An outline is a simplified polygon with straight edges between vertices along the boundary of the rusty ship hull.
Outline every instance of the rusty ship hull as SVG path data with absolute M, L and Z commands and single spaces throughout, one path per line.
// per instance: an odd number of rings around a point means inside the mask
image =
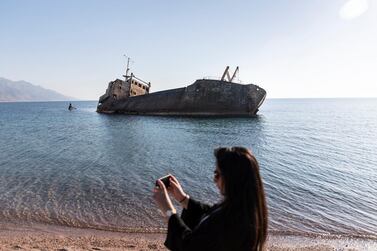
M 122 83 L 128 83 L 119 79 L 117 88 L 110 84 L 106 94 L 101 97 L 98 104 L 97 112 L 102 113 L 119 113 L 124 114 L 147 115 L 180 116 L 254 116 L 265 99 L 266 95 L 266 91 L 262 88 L 253 84 L 241 84 L 219 80 L 215 80 L 201 79 L 186 87 L 133 96 L 122 95 L 121 89 L 124 92 L 129 92 L 128 88 L 122 88 Z M 115 89 L 118 90 L 117 95 L 113 95 Z

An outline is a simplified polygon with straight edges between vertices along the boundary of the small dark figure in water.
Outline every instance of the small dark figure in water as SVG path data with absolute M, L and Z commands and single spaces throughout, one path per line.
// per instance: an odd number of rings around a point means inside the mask
M 165 213 L 168 224 L 168 230 L 165 244 L 169 250 L 180 251 L 208 251 L 212 250 L 221 251 L 260 251 L 265 250 L 265 244 L 267 236 L 267 208 L 264 190 L 257 160 L 248 149 L 241 147 L 233 147 L 231 148 L 219 148 L 215 150 L 216 163 L 213 180 L 224 199 L 218 204 L 211 206 L 194 200 L 185 193 L 177 179 L 172 174 L 166 186 L 160 178 L 157 182 L 153 197 L 161 211 Z M 177 212 L 168 193 L 184 207 L 180 218 Z
M 68 110 L 70 111 L 77 108 L 73 107 L 71 103 L 70 102 L 69 105 Z

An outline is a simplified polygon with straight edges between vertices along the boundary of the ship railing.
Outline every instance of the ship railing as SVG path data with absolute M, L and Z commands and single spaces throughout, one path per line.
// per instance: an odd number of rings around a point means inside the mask
M 252 84 L 256 86 L 257 88 L 261 88 L 261 87 L 254 83 L 244 83 L 246 82 L 239 80 L 241 79 L 236 79 L 231 83 L 246 84 Z M 206 76 L 202 78 L 205 80 L 219 80 L 220 82 L 221 78 L 217 77 L 209 76 Z
M 219 80 L 220 82 L 221 78 L 217 76 L 213 77 L 215 76 L 206 76 L 202 78 L 205 80 Z M 244 82 L 239 79 L 235 79 L 231 82 L 235 83 L 244 84 Z

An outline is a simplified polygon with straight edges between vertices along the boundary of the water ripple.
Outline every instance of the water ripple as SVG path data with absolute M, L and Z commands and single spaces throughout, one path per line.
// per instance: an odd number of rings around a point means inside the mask
M 207 119 L 124 116 L 108 116 L 95 113 L 95 102 L 79 102 L 76 106 L 80 108 L 72 112 L 67 111 L 65 102 L 37 103 L 0 103 L 0 221 L 51 224 L 114 230 L 145 228 L 159 228 L 164 225 L 150 196 L 155 178 L 171 172 L 180 178 L 183 185 L 192 196 L 208 202 L 219 200 L 220 196 L 211 181 L 214 167 L 213 148 L 220 146 L 242 145 L 252 148 L 260 163 L 268 197 L 270 216 L 270 229 L 279 233 L 360 235 L 377 237 L 377 173 L 375 165 L 377 161 L 377 99 L 327 99 L 321 100 L 267 100 L 256 118 L 227 118 Z

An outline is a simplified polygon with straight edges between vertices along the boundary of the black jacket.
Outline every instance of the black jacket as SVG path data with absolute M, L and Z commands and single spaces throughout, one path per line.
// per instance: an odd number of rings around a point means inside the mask
M 225 213 L 221 205 L 216 205 L 212 207 L 194 200 L 190 198 L 188 204 L 188 208 L 183 210 L 180 218 L 177 214 L 171 216 L 168 223 L 168 231 L 165 246 L 169 249 L 175 251 L 209 251 L 213 250 L 220 251 L 238 251 L 251 250 L 250 243 L 250 238 L 251 234 L 249 230 L 245 228 L 245 224 L 240 224 L 233 221 Z

